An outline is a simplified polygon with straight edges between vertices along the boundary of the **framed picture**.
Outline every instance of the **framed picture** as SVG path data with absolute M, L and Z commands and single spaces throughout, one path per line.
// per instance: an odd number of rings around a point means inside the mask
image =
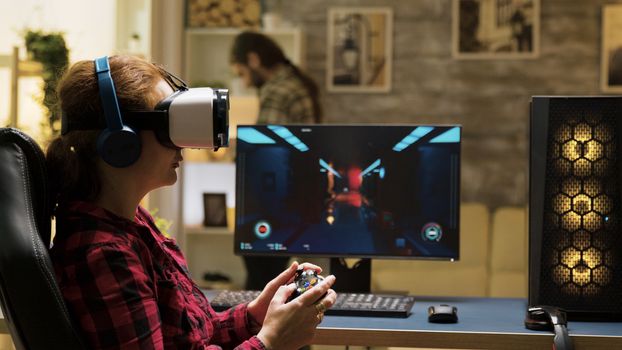
M 227 218 L 226 195 L 225 193 L 203 193 L 204 213 L 204 218 L 203 225 L 209 227 L 227 227 Z
M 327 72 L 327 90 L 331 92 L 389 92 L 391 88 L 393 19 L 392 9 L 384 7 L 349 7 L 347 8 L 332 8 L 328 9 Z
M 601 61 L 601 90 L 604 92 L 618 93 L 622 92 L 622 4 L 608 5 L 603 6 L 602 17 L 602 32 Z
M 510 59 L 537 58 L 539 53 L 540 14 L 540 0 L 453 0 L 452 29 L 452 54 L 455 59 Z

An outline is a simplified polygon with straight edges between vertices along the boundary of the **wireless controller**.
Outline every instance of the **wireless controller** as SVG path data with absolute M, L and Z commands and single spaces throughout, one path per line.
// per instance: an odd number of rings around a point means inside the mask
M 290 298 L 291 300 L 301 295 L 308 290 L 319 283 L 324 279 L 322 276 L 318 275 L 316 271 L 310 269 L 304 270 L 299 268 L 296 273 L 294 280 L 295 286 L 296 284 L 296 289 Z

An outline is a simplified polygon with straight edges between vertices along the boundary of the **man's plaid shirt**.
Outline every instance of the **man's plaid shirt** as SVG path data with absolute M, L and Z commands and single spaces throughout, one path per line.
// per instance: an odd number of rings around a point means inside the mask
M 314 116 L 313 103 L 307 89 L 302 82 L 296 75 L 290 66 L 285 65 L 278 70 L 273 77 L 266 82 L 259 90 L 260 110 L 257 123 L 262 124 L 305 124 L 314 123 Z
M 185 259 L 174 241 L 163 236 L 156 227 L 152 218 L 142 207 L 137 208 L 134 222 L 118 216 L 91 203 L 83 202 L 73 202 L 58 211 L 57 220 L 57 232 L 51 254 L 57 279 L 69 310 L 89 349 L 266 349 L 259 339 L 251 334 L 251 320 L 247 314 L 247 305 L 241 305 L 221 313 L 214 312 L 203 294 L 189 276 Z

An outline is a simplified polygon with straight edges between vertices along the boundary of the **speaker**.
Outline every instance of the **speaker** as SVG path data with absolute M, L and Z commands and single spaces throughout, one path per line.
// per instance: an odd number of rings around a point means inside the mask
M 622 234 L 621 230 L 622 208 L 621 195 L 622 97 L 614 96 L 580 97 L 534 96 L 531 101 L 530 126 L 529 217 L 529 305 L 550 305 L 565 309 L 570 320 L 622 320 Z

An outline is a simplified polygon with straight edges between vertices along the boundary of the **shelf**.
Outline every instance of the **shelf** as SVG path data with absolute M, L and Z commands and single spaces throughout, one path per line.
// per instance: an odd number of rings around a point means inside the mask
M 232 231 L 226 228 L 222 228 L 197 226 L 186 226 L 184 229 L 185 241 L 185 253 L 190 273 L 200 286 L 204 288 L 224 288 L 223 284 L 217 287 L 215 283 L 209 284 L 201 279 L 205 273 L 218 273 L 228 276 L 231 280 L 226 287 L 228 289 L 238 289 L 243 286 L 246 276 L 246 272 L 242 258 L 234 254 L 234 236 Z
M 192 35 L 227 35 L 234 36 L 244 31 L 253 29 L 241 28 L 188 28 L 185 33 Z M 284 27 L 282 28 L 278 28 L 267 30 L 261 30 L 261 32 L 265 34 L 270 36 L 279 35 L 300 35 L 300 29 L 291 27 L 292 28 Z
M 43 67 L 41 63 L 40 62 L 30 61 L 20 61 L 18 67 L 18 75 L 21 77 L 26 77 L 41 76 L 43 71 Z
M 228 235 L 232 236 L 234 232 L 227 227 L 216 227 L 194 226 L 188 226 L 184 228 L 186 235 Z

